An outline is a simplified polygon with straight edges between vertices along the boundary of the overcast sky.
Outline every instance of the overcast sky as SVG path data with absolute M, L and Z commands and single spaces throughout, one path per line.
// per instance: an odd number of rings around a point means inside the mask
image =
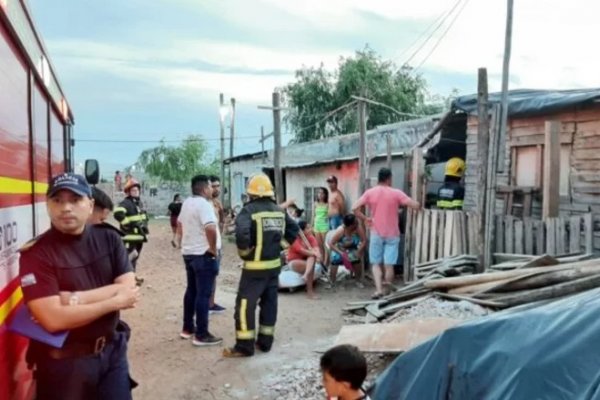
M 340 56 L 347 56 L 368 44 L 382 56 L 403 65 L 419 47 L 411 62 L 428 82 L 431 94 L 448 95 L 454 87 L 462 94 L 475 93 L 477 67 L 488 67 L 490 90 L 499 90 L 504 42 L 505 0 L 368 0 L 104 0 L 28 0 L 76 119 L 76 155 L 78 163 L 87 158 L 98 158 L 105 167 L 104 172 L 132 164 L 143 149 L 154 146 L 161 138 L 176 141 L 191 133 L 203 134 L 216 153 L 219 143 L 218 93 L 237 98 L 236 135 L 235 155 L 260 150 L 258 139 L 261 124 L 269 133 L 272 128 L 272 114 L 257 109 L 257 105 L 270 103 L 273 89 L 293 81 L 295 70 L 303 65 L 335 67 Z M 570 88 L 598 86 L 599 55 L 593 50 L 600 4 L 593 0 L 515 0 L 511 88 Z M 422 42 L 439 23 L 439 28 L 421 49 Z M 123 143 L 118 140 L 151 141 L 146 143 Z

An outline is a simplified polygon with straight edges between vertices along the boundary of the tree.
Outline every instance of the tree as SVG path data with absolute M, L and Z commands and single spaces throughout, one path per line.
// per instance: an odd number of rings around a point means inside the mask
M 138 163 L 148 175 L 166 181 L 184 183 L 197 174 L 218 175 L 219 171 L 220 162 L 217 158 L 210 159 L 207 155 L 207 146 L 201 135 L 190 135 L 178 146 L 167 146 L 163 139 L 158 146 L 143 151 L 138 158 Z
M 304 67 L 296 72 L 296 81 L 284 87 L 284 99 L 290 110 L 284 120 L 295 136 L 296 143 L 359 131 L 355 107 L 348 107 L 331 115 L 333 111 L 350 102 L 353 96 L 362 96 L 389 106 L 403 113 L 418 114 L 429 114 L 441 111 L 441 103 L 431 104 L 427 102 L 429 98 L 426 82 L 408 66 L 398 68 L 393 62 L 384 60 L 367 45 L 363 50 L 357 51 L 353 57 L 341 58 L 337 70 L 333 73 L 325 70 L 322 65 L 318 68 Z M 370 129 L 376 126 L 396 122 L 402 119 L 400 115 L 386 108 L 369 106 L 367 126 Z

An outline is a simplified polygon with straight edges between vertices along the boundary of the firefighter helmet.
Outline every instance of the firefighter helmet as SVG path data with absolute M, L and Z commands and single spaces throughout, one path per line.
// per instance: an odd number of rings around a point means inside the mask
M 124 187 L 123 191 L 127 193 L 128 192 L 134 187 L 137 186 L 139 190 L 141 187 L 140 183 L 136 180 L 132 178 L 127 181 Z
M 458 178 L 462 177 L 465 169 L 465 164 L 464 160 L 458 157 L 453 157 L 447 161 L 445 169 L 445 175 L 448 176 L 458 177 Z
M 270 197 L 274 196 L 273 186 L 268 176 L 262 174 L 258 174 L 251 177 L 248 183 L 247 188 L 247 194 L 250 195 L 260 197 Z

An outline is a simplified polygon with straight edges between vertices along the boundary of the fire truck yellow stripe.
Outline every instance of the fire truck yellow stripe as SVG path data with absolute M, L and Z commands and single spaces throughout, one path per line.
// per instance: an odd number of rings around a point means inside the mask
M 11 312 L 21 300 L 23 295 L 20 287 L 17 287 L 10 296 L 0 307 L 0 325 L 2 325 Z
M 0 194 L 32 194 L 32 181 L 12 178 L 6 177 L 0 177 Z M 34 194 L 46 194 L 48 187 L 48 183 L 34 182 Z

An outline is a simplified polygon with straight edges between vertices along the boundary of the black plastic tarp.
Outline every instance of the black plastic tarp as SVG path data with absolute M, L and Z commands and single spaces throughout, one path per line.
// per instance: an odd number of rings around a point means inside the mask
M 522 117 L 547 114 L 575 107 L 591 104 L 600 98 L 600 89 L 593 89 L 560 90 L 538 90 L 522 89 L 509 91 L 508 102 L 508 112 L 509 116 L 518 117 Z M 453 109 L 461 110 L 469 114 L 477 114 L 477 94 L 457 97 L 452 104 Z M 501 93 L 492 93 L 489 96 L 489 104 L 501 104 Z
M 600 399 L 600 289 L 594 289 L 565 299 L 532 307 L 523 307 L 501 312 L 451 328 L 435 338 L 399 356 L 377 380 L 371 395 L 376 400 L 412 399 L 417 400 L 458 399 L 462 400 L 525 399 Z

